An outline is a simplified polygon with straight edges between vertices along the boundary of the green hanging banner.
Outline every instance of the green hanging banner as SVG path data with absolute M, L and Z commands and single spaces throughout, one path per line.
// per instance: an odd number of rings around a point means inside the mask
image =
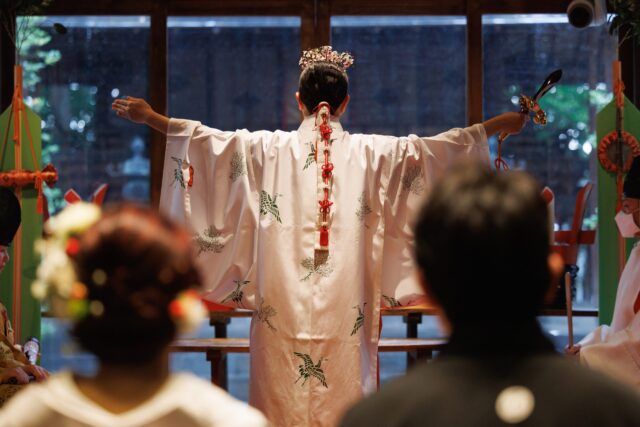
M 617 174 L 609 172 L 599 162 L 598 169 L 598 234 L 599 280 L 599 318 L 601 324 L 609 324 L 612 318 L 616 294 L 621 268 L 624 264 L 635 239 L 628 239 L 620 246 L 619 241 L 619 234 L 614 219 L 618 195 L 618 179 Z M 600 149 L 606 137 L 616 130 L 616 97 L 596 115 L 596 119 L 598 147 Z M 623 130 L 638 139 L 640 138 L 640 111 L 624 96 L 624 121 Z M 628 151 L 629 147 L 623 149 Z
M 0 185 L 12 188 L 21 204 L 22 210 L 21 226 L 18 230 L 10 248 L 10 261 L 0 276 L 0 300 L 6 306 L 13 325 L 15 341 L 20 343 L 32 336 L 40 337 L 40 303 L 32 297 L 30 289 L 35 277 L 39 260 L 34 251 L 34 243 L 42 236 L 43 214 L 46 209 L 42 192 L 43 184 L 52 185 L 57 179 L 57 173 L 51 165 L 41 171 L 41 118 L 22 102 L 22 68 L 16 65 L 16 82 L 12 105 L 0 115 Z

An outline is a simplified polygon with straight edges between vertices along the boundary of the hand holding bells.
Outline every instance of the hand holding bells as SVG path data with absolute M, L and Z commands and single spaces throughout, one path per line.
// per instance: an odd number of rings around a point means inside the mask
M 535 95 L 531 98 L 525 95 L 521 95 L 519 99 L 520 109 L 520 113 L 533 116 L 533 123 L 540 125 L 547 125 L 547 119 L 546 114 L 539 104 L 539 100 L 553 87 L 558 83 L 562 76 L 562 70 L 558 69 L 551 73 L 545 80 L 539 88 Z M 501 156 L 501 146 L 504 141 L 510 135 L 507 133 L 501 133 L 498 138 L 498 153 L 495 164 L 497 170 L 508 169 L 508 166 Z

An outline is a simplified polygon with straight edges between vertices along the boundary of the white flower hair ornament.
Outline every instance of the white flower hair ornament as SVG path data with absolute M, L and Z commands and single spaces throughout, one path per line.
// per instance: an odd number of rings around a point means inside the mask
M 299 61 L 299 65 L 302 71 L 303 70 L 317 63 L 326 63 L 334 65 L 342 71 L 345 72 L 354 62 L 352 55 L 346 52 L 341 53 L 333 50 L 331 46 L 322 46 L 320 47 L 304 51 Z
M 101 309 L 101 305 L 97 302 L 90 302 L 86 301 L 87 291 L 86 286 L 78 281 L 71 258 L 76 255 L 79 249 L 79 242 L 78 237 L 100 218 L 101 212 L 99 207 L 90 203 L 79 202 L 68 206 L 58 215 L 49 219 L 45 225 L 45 231 L 49 237 L 36 241 L 35 250 L 42 258 L 36 272 L 36 280 L 32 283 L 31 290 L 34 297 L 40 300 L 50 299 L 51 309 L 58 315 L 79 318 L 83 317 L 90 311 L 98 313 Z

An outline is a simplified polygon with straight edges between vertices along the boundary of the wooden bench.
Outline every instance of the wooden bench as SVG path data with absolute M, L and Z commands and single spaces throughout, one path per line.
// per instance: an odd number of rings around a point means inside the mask
M 178 339 L 171 344 L 170 351 L 175 352 L 204 353 L 211 366 L 211 382 L 225 389 L 227 388 L 226 357 L 227 353 L 249 353 L 249 338 L 195 338 L 193 339 Z M 410 365 L 420 360 L 428 360 L 432 358 L 434 351 L 440 351 L 446 343 L 446 339 L 394 338 L 382 338 L 379 343 L 379 352 L 406 352 L 412 356 L 409 360 Z
M 226 353 L 245 353 L 249 352 L 248 339 L 227 338 L 227 326 L 233 318 L 247 318 L 253 315 L 253 310 L 237 309 L 210 311 L 210 325 L 214 327 L 214 339 L 190 340 L 177 340 L 170 349 L 175 352 L 199 352 L 207 354 L 207 360 L 211 362 L 211 368 L 212 382 L 226 389 L 227 381 Z M 442 340 L 418 340 L 418 325 L 422 323 L 422 316 L 436 315 L 436 310 L 430 307 L 411 307 L 381 308 L 381 316 L 402 316 L 406 327 L 406 339 L 381 339 L 379 351 L 383 352 L 390 351 L 407 351 L 407 365 L 410 366 L 418 359 L 431 357 L 436 347 L 429 349 L 429 345 L 442 344 Z M 540 311 L 540 316 L 566 316 L 566 310 L 545 308 Z M 573 316 L 598 317 L 598 310 L 573 310 Z M 429 353 L 422 353 L 423 349 L 410 347 L 419 341 L 423 344 Z M 404 345 L 410 348 L 399 348 Z M 392 344 L 401 346 L 395 348 Z

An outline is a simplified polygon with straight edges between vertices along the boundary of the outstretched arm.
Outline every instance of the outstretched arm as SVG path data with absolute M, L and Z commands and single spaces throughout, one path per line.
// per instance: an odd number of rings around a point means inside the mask
M 511 134 L 518 134 L 526 124 L 529 119 L 529 116 L 525 114 L 513 112 L 507 112 L 494 117 L 482 123 L 488 138 L 498 133 Z
M 126 99 L 116 99 L 112 104 L 112 110 L 114 110 L 118 116 L 130 120 L 131 122 L 145 124 L 158 131 L 164 134 L 167 134 L 169 123 L 169 118 L 154 111 L 148 103 L 144 99 L 127 96 Z

